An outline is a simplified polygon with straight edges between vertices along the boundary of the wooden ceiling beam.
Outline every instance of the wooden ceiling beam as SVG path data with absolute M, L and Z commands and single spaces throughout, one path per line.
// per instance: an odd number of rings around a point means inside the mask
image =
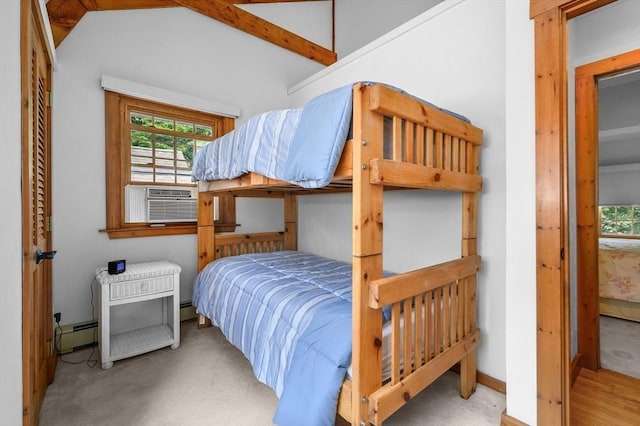
M 183 6 L 293 52 L 318 62 L 324 65 L 329 65 L 337 61 L 336 53 L 233 5 L 241 4 L 293 2 L 301 0 L 51 0 L 46 4 L 56 48 L 72 30 L 87 12 L 92 11 L 119 10 L 172 7 Z M 306 1 L 321 1 L 319 0 L 302 0 Z
M 50 21 L 51 28 L 55 46 L 57 47 L 71 31 L 85 14 L 87 10 L 79 0 L 50 0 L 46 6 Z
M 336 62 L 337 58 L 336 53 L 269 22 L 233 5 L 231 1 L 223 0 L 173 0 L 178 4 L 195 11 L 274 44 L 325 65 L 330 65 Z

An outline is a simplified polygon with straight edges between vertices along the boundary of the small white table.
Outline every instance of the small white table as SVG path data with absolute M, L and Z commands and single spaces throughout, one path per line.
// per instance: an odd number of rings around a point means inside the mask
M 96 272 L 100 290 L 100 300 L 99 325 L 100 329 L 99 342 L 102 369 L 107 369 L 112 367 L 114 361 L 148 352 L 168 346 L 176 350 L 180 345 L 180 319 L 179 306 L 180 284 L 180 266 L 166 261 L 159 261 L 127 265 L 125 273 L 111 275 L 103 268 L 99 268 Z M 112 334 L 110 328 L 111 317 L 110 313 L 111 307 L 124 304 L 128 304 L 150 300 L 164 298 L 162 305 L 162 323 L 116 334 Z

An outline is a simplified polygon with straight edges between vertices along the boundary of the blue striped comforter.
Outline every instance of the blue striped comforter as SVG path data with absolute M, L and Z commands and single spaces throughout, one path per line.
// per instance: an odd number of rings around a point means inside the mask
M 192 179 L 206 181 L 234 178 L 248 172 L 255 172 L 271 178 L 289 182 L 307 188 L 315 188 L 326 186 L 332 179 L 346 141 L 352 114 L 352 84 L 323 94 L 313 99 L 299 109 L 292 109 L 271 111 L 254 116 L 237 129 L 208 144 L 196 154 L 192 168 Z
M 284 251 L 280 252 L 234 256 L 213 261 L 199 274 L 194 285 L 193 302 L 199 313 L 206 315 L 249 360 L 258 379 L 274 389 L 280 400 L 273 422 L 283 425 L 332 425 L 335 419 L 338 394 L 351 358 L 351 265 L 301 252 Z

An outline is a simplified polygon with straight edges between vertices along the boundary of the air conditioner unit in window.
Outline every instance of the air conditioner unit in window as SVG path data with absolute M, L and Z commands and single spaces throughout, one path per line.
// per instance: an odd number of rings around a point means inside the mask
M 162 223 L 175 222 L 193 222 L 197 221 L 197 188 L 193 187 L 163 186 L 149 186 L 127 185 L 125 188 L 125 197 L 126 209 L 125 221 L 129 223 L 134 222 Z

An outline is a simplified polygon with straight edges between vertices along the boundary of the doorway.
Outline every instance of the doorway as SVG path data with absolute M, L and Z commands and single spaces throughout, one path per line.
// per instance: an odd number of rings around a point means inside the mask
M 599 135 L 617 139 L 618 147 L 624 147 L 620 142 L 625 140 L 624 135 L 636 127 L 640 130 L 640 122 L 626 130 L 612 130 L 607 133 L 599 131 L 599 85 L 610 88 L 614 83 L 640 81 L 640 50 L 636 50 L 601 60 L 576 68 L 576 154 L 577 270 L 578 289 L 577 293 L 578 325 L 578 350 L 581 366 L 597 372 L 601 367 L 601 330 L 600 313 L 609 311 L 609 301 L 600 298 L 599 264 L 600 236 L 603 225 L 609 233 L 617 234 L 629 231 L 613 227 L 608 229 L 606 221 L 601 224 L 599 207 L 602 200 L 607 200 L 599 192 L 599 165 L 606 162 L 614 163 L 617 155 L 610 144 L 600 153 Z M 610 208 L 614 215 L 624 207 L 623 199 L 618 196 L 617 200 L 605 204 L 613 204 Z M 612 240 L 607 246 L 618 247 L 622 240 Z M 633 210 L 630 223 L 633 229 Z M 621 155 L 631 157 L 628 152 Z M 603 161 L 598 161 L 601 155 Z

